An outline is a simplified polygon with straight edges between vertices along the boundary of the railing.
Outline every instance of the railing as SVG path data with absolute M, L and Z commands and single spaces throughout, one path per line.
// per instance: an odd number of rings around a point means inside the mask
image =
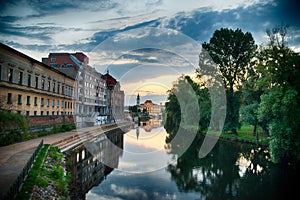
M 45 134 L 52 132 L 53 133 L 68 131 L 76 128 L 76 127 L 75 123 L 71 122 L 62 123 L 63 123 L 50 124 L 36 125 L 28 127 L 27 132 L 29 134 L 24 134 L 24 130 L 20 129 L 22 128 L 18 128 L 12 129 L 13 128 L 1 129 L 4 127 L 0 127 L 0 142 L 0 146 L 4 146 L 12 144 L 17 142 L 24 141 L 24 139 L 28 136 L 40 134 L 46 133 Z M 66 126 L 67 130 L 63 128 Z
M 27 176 L 35 161 L 39 153 L 43 146 L 43 140 L 42 140 L 30 158 L 25 166 L 22 171 L 11 186 L 5 197 L 5 199 L 14 199 L 16 194 L 19 192 L 20 188 L 27 177 Z

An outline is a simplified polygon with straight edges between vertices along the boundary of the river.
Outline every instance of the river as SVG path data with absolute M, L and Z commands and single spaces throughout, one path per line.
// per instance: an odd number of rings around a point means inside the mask
M 166 199 L 282 199 L 292 195 L 298 195 L 299 185 L 291 182 L 296 181 L 297 174 L 294 170 L 273 165 L 269 160 L 269 154 L 267 150 L 246 144 L 228 142 L 219 140 L 210 153 L 204 158 L 199 158 L 199 152 L 203 139 L 202 137 L 196 137 L 185 153 L 179 157 L 171 150 L 166 150 L 165 140 L 167 133 L 159 123 L 152 122 L 137 127 L 125 133 L 116 133 L 103 137 L 68 154 L 67 160 L 72 177 L 71 190 L 71 199 L 99 199 Z

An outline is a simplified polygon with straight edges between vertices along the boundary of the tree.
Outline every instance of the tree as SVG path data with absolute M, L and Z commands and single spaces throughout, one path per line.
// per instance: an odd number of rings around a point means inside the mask
M 252 36 L 250 32 L 243 33 L 240 28 L 235 30 L 224 28 L 219 29 L 221 30 L 216 30 L 208 43 L 204 42 L 202 45 L 203 48 L 208 51 L 210 56 L 214 62 L 218 65 L 219 69 L 222 74 L 224 84 L 227 90 L 227 111 L 224 129 L 224 131 L 231 130 L 235 134 L 237 133 L 236 130 L 239 126 L 239 98 L 238 93 L 233 92 L 238 89 L 245 77 L 244 76 L 251 64 L 250 64 L 255 54 L 257 47 Z
M 200 128 L 201 131 L 205 130 L 208 126 L 210 121 L 210 100 L 209 96 L 208 89 L 196 83 L 188 76 L 182 75 L 173 86 L 173 87 L 169 92 L 168 101 L 166 102 L 165 117 L 165 122 L 164 126 L 166 130 L 169 134 L 169 138 L 167 138 L 167 142 L 173 139 L 181 125 L 186 129 L 191 128 Z
M 247 73 L 245 77 L 245 80 L 243 84 L 241 89 L 242 91 L 242 105 L 240 111 L 240 121 L 243 123 L 250 124 L 248 125 L 253 125 L 253 134 L 256 138 L 257 144 L 259 139 L 258 137 L 257 126 L 261 126 L 264 132 L 267 133 L 266 122 L 264 121 L 259 122 L 257 112 L 260 102 L 260 97 L 263 93 L 263 89 L 257 84 L 259 79 L 259 74 L 257 73 L 255 68 L 257 65 L 257 63 L 253 63 L 255 67 L 254 68 L 250 68 Z
M 169 134 L 169 138 L 165 139 L 167 140 L 167 142 L 171 141 L 177 132 L 179 128 L 181 117 L 180 106 L 178 100 L 173 92 L 169 91 L 168 101 L 166 102 L 165 107 L 165 120 L 164 127 Z
M 286 44 L 286 39 L 287 26 L 279 26 L 271 30 L 267 30 L 267 34 L 269 38 L 269 44 L 265 48 L 261 48 L 259 56 L 260 63 L 259 63 L 257 71 L 261 74 L 260 76 L 259 85 L 263 86 L 266 91 L 277 85 L 284 86 L 290 86 L 294 87 L 297 91 L 300 91 L 300 83 L 299 76 L 300 78 L 299 61 L 299 54 L 291 50 Z
M 129 111 L 131 111 L 133 113 L 137 113 L 138 111 L 138 106 L 136 105 L 132 106 L 129 106 Z
M 292 87 L 285 87 L 275 86 L 266 94 L 262 95 L 261 99 L 261 103 L 258 112 L 260 120 L 264 120 L 268 122 L 269 129 L 271 138 L 269 145 L 271 157 L 271 160 L 276 163 L 295 163 L 300 161 L 300 138 L 299 134 L 300 128 L 300 115 L 299 117 L 300 109 L 299 98 L 296 96 L 300 94 Z
M 260 121 L 267 121 L 271 138 L 270 145 L 271 160 L 276 163 L 300 163 L 300 115 L 300 84 L 299 80 L 300 70 L 300 58 L 299 54 L 294 52 L 286 46 L 285 36 L 286 38 L 286 27 L 279 27 L 267 32 L 270 40 L 269 44 L 261 50 L 259 60 L 258 71 L 261 75 L 259 82 L 259 84 L 264 85 L 265 92 L 261 97 L 261 102 L 258 111 L 258 116 Z

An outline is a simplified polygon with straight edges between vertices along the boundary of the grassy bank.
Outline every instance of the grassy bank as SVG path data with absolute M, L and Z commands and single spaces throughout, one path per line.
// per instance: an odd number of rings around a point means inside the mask
M 253 134 L 253 126 L 242 126 L 241 128 L 237 130 L 237 135 L 229 133 L 221 133 L 220 138 L 220 139 L 233 141 L 245 143 L 256 144 L 256 138 Z M 260 127 L 257 129 L 258 135 L 258 140 L 259 138 L 258 145 L 264 146 L 268 146 L 269 144 L 269 140 L 268 135 L 264 134 Z M 187 126 L 184 127 L 193 132 L 197 131 L 197 127 Z M 209 131 L 209 134 L 215 135 L 219 135 L 220 133 L 221 132 Z M 206 131 L 205 133 L 202 134 L 206 134 Z
M 50 196 L 54 199 L 60 198 L 61 199 L 68 199 L 68 185 L 71 177 L 67 174 L 65 177 L 65 172 L 63 166 L 62 168 L 63 162 L 63 154 L 58 151 L 60 150 L 56 147 L 49 147 L 49 145 L 45 145 L 38 157 L 25 182 L 20 193 L 18 194 L 17 199 L 44 199 Z
M 246 143 L 255 144 L 257 143 L 256 138 L 253 134 L 252 131 L 250 132 L 246 130 L 240 130 L 237 135 L 229 133 L 222 133 L 220 137 L 222 139 L 234 141 Z M 267 146 L 268 146 L 269 142 L 268 136 L 262 133 L 258 133 L 258 145 Z
M 22 187 L 21 191 L 20 192 L 17 196 L 16 199 L 24 200 L 28 200 L 30 198 L 31 192 L 32 191 L 35 184 L 37 184 L 37 180 L 41 166 L 47 153 L 49 146 L 50 145 L 44 145 L 44 146 L 38 156 L 31 170 L 30 171 L 26 180 Z

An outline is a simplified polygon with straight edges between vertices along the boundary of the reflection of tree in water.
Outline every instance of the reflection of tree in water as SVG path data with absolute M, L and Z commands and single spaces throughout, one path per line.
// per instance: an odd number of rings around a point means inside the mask
M 280 190 L 276 191 L 276 190 L 280 185 L 278 180 L 282 179 L 282 175 L 278 175 L 278 170 L 267 161 L 268 156 L 268 152 L 261 148 L 255 148 L 252 146 L 240 144 L 236 144 L 231 142 L 219 141 L 210 153 L 206 157 L 201 159 L 198 157 L 200 148 L 203 141 L 203 136 L 197 135 L 192 144 L 188 149 L 181 157 L 177 159 L 177 163 L 168 165 L 167 169 L 171 174 L 172 180 L 175 181 L 178 187 L 181 192 L 199 192 L 202 199 L 252 199 L 277 197 L 275 196 L 280 194 Z M 175 154 L 171 146 L 170 153 Z

